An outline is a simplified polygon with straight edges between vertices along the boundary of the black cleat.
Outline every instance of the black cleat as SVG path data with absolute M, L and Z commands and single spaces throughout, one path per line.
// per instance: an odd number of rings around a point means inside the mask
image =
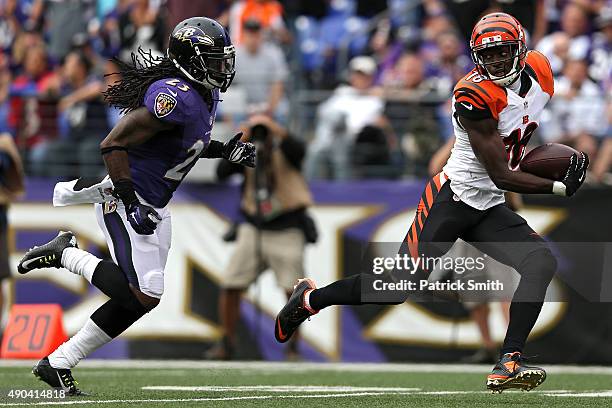
M 522 356 L 520 352 L 504 354 L 494 368 L 492 372 L 487 378 L 486 387 L 494 393 L 501 393 L 504 389 L 517 388 L 525 391 L 529 391 L 543 383 L 546 378 L 546 373 L 544 369 L 537 367 L 523 365 L 526 358 Z
M 88 395 L 76 387 L 77 383 L 72 376 L 70 369 L 58 369 L 51 367 L 48 357 L 44 357 L 33 367 L 32 372 L 39 380 L 43 381 L 56 390 L 62 390 L 66 392 L 66 395 L 73 396 L 81 396 Z
M 310 279 L 300 279 L 287 303 L 277 315 L 275 323 L 275 337 L 278 342 L 283 343 L 287 342 L 302 322 L 318 312 L 311 309 L 304 304 L 304 295 L 306 291 L 316 289 L 315 283 Z
M 18 272 L 21 274 L 25 274 L 34 269 L 53 267 L 58 268 L 62 268 L 61 259 L 63 250 L 70 247 L 78 248 L 78 247 L 75 235 L 71 231 L 66 232 L 60 231 L 57 237 L 42 246 L 36 246 L 29 250 L 21 260 L 18 266 Z

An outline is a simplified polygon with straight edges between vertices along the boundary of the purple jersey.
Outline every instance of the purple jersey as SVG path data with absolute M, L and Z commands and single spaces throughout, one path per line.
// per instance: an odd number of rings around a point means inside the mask
M 128 151 L 131 174 L 136 191 L 144 200 L 155 207 L 164 207 L 170 200 L 174 192 L 190 169 L 194 166 L 200 155 L 209 143 L 217 107 L 218 90 L 213 91 L 212 106 L 210 110 L 201 95 L 186 80 L 174 78 L 165 78 L 157 81 L 150 85 L 145 95 L 144 104 L 149 111 L 162 121 L 176 125 L 173 128 L 156 134 L 146 142 Z

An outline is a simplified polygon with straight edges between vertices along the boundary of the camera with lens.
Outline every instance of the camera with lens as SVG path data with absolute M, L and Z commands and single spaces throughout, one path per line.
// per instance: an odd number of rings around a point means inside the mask
M 257 125 L 252 126 L 250 130 L 251 140 L 254 143 L 258 142 L 265 143 L 268 139 L 270 135 L 270 130 L 266 125 L 260 124 L 255 124 Z

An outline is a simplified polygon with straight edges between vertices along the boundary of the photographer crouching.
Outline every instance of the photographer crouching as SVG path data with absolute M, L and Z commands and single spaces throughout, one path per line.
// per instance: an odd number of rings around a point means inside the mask
M 257 167 L 248 169 L 225 161 L 221 162 L 217 170 L 218 179 L 224 180 L 237 173 L 244 174 L 240 206 L 244 220 L 236 225 L 234 231 L 226 235 L 226 240 L 236 239 L 236 247 L 225 272 L 219 302 L 219 319 L 224 329 L 224 339 L 206 352 L 206 358 L 227 360 L 233 358 L 237 342 L 236 328 L 240 315 L 240 299 L 243 292 L 256 280 L 260 273 L 269 268 L 275 273 L 277 284 L 290 295 L 298 278 L 304 276 L 303 264 L 305 244 L 315 242 L 317 237 L 316 228 L 306 209 L 312 205 L 312 197 L 301 171 L 305 150 L 304 144 L 288 134 L 287 130 L 266 115 L 255 115 L 249 119 L 245 131 L 257 148 Z M 287 359 L 297 359 L 297 342 L 288 344 Z

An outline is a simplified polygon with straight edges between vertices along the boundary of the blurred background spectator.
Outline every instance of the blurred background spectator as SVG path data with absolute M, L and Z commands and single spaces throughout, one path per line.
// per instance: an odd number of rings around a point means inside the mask
M 219 300 L 219 318 L 224 330 L 224 339 L 206 353 L 209 359 L 232 359 L 237 345 L 236 327 L 240 317 L 240 299 L 245 290 L 268 268 L 274 272 L 277 284 L 290 296 L 296 283 L 304 274 L 304 253 L 306 242 L 316 242 L 316 229 L 306 210 L 313 203 L 310 191 L 301 172 L 305 151 L 303 143 L 288 133 L 287 129 L 265 115 L 256 115 L 249 118 L 244 131 L 257 146 L 257 168 L 251 169 L 225 161 L 220 162 L 217 173 L 222 182 L 237 172 L 244 175 L 240 207 L 244 220 L 237 226 L 235 250 L 228 265 Z M 297 356 L 297 341 L 292 339 L 288 345 L 288 359 Z
M 0 132 L 5 133 L 10 131 L 9 116 L 8 118 L 9 110 L 9 92 L 11 84 L 11 73 L 8 66 L 8 58 L 4 54 L 0 54 Z
M 348 84 L 339 86 L 334 92 L 331 97 L 320 105 L 317 111 L 317 121 L 314 139 L 309 147 L 305 168 L 305 173 L 308 179 L 320 177 L 319 172 L 328 167 L 327 173 L 331 178 L 346 179 L 350 175 L 349 154 L 359 133 L 367 126 L 371 127 L 381 124 L 384 105 L 381 95 L 373 87 L 374 76 L 376 72 L 376 62 L 372 57 L 361 56 L 353 58 L 349 65 Z
M 137 51 L 139 47 L 146 50 L 151 49 L 155 55 L 162 55 L 164 51 L 167 38 L 166 26 L 164 14 L 160 8 L 156 4 L 149 0 L 132 0 L 130 5 L 125 12 L 121 13 L 118 23 L 122 46 L 120 57 L 125 60 L 129 60 L 131 53 Z
M 263 32 L 262 34 L 269 40 L 285 43 L 289 42 L 290 38 L 289 32 L 286 27 L 283 16 L 284 11 L 283 7 L 279 2 L 272 0 L 239 0 L 232 3 L 228 10 L 223 13 L 218 17 L 218 21 L 223 25 L 229 27 L 232 41 L 236 45 L 242 44 L 245 39 L 244 34 L 245 23 L 251 20 L 258 21 L 261 25 Z
M 560 30 L 551 33 L 542 38 L 536 45 L 537 50 L 548 56 L 554 74 L 557 74 L 561 72 L 564 65 L 564 57 L 574 60 L 581 60 L 587 57 L 591 42 L 589 35 L 589 18 L 588 11 L 581 4 L 573 2 L 567 2 L 563 9 L 560 24 Z
M 592 46 L 589 57 L 590 64 L 589 69 L 589 76 L 598 83 L 602 89 L 610 91 L 612 88 L 612 4 L 610 6 L 602 9 L 600 15 L 594 20 L 599 31 L 594 33 Z
M 426 73 L 426 65 L 424 59 L 415 53 L 406 53 L 398 62 L 394 71 L 394 77 L 383 82 L 384 94 L 386 98 L 385 115 L 389 120 L 394 131 L 401 143 L 401 150 L 408 159 L 412 172 L 417 175 L 424 176 L 430 158 L 439 147 L 447 136 L 442 134 L 443 124 L 440 117 L 440 107 L 443 98 L 450 94 L 450 90 L 447 85 L 433 77 L 427 78 Z M 443 89 L 437 88 L 441 84 Z
M 17 199 L 24 191 L 24 175 L 22 162 L 19 153 L 11 135 L 7 133 L 0 133 L 0 310 L 3 310 L 4 300 L 2 285 L 4 281 L 10 279 L 11 275 L 11 270 L 9 266 L 9 258 L 10 254 L 9 243 L 9 226 L 7 214 L 10 203 Z M 0 336 L 2 333 L 2 320 L 0 315 Z
M 36 145 L 31 151 L 30 160 L 32 174 L 37 175 L 78 177 L 79 176 L 94 176 L 103 171 L 104 167 L 99 152 L 99 144 L 110 130 L 105 120 L 105 106 L 101 100 L 102 82 L 91 74 L 92 62 L 81 51 L 72 51 L 67 55 L 59 73 L 54 79 L 47 90 L 48 95 L 59 98 L 57 105 L 58 121 L 59 128 L 57 140 L 47 140 Z
M 205 16 L 213 18 L 216 16 L 220 16 L 227 8 L 228 0 L 208 0 L 204 1 L 170 1 L 166 3 L 167 13 L 167 31 L 169 32 L 181 21 L 194 16 Z
M 45 45 L 37 41 L 23 50 L 22 65 L 16 70 L 16 76 L 10 88 L 10 94 L 9 123 L 18 138 L 18 145 L 28 154 L 35 146 L 57 137 L 56 103 L 48 98 L 49 92 L 53 83 L 56 79 L 49 62 Z
M 61 61 L 70 50 L 74 43 L 74 37 L 87 32 L 87 23 L 94 17 L 95 11 L 95 0 L 53 0 L 44 2 L 45 8 L 45 25 L 49 46 L 49 55 L 56 61 Z
M 288 115 L 288 102 L 285 95 L 285 88 L 289 75 L 288 67 L 283 53 L 279 47 L 265 38 L 262 23 L 258 20 L 248 20 L 243 23 L 242 37 L 243 41 L 236 48 L 236 74 L 232 87 L 227 91 L 230 97 L 234 95 L 235 103 L 239 103 L 240 98 L 246 106 L 242 117 L 235 118 L 235 123 L 244 120 L 246 114 L 264 113 L 273 116 L 276 120 L 285 123 Z
M 592 173 L 595 180 L 600 182 L 604 181 L 606 174 L 612 167 L 612 101 L 608 101 L 606 116 L 607 118 L 607 125 L 604 138 L 596 160 L 592 168 Z M 610 184 L 612 184 L 612 180 L 608 180 Z
M 606 131 L 605 120 L 602 124 L 602 118 L 605 118 L 605 106 L 603 94 L 597 84 L 588 78 L 588 66 L 585 60 L 568 60 L 565 65 L 562 76 L 555 81 L 555 98 L 549 103 L 542 121 L 542 137 L 547 142 L 563 143 L 574 146 L 578 150 L 586 152 L 592 159 L 596 159 L 596 152 L 598 144 L 597 138 L 603 136 Z
M 437 35 L 435 39 L 434 51 L 427 60 L 429 67 L 429 76 L 433 78 L 437 81 L 436 87 L 438 91 L 449 95 L 457 81 L 469 72 L 472 68 L 472 64 L 471 60 L 466 54 L 466 46 L 462 42 L 456 32 L 452 31 L 444 31 Z
M 533 44 L 537 43 L 546 32 L 546 6 L 547 0 L 500 0 L 496 1 L 484 0 L 445 0 L 444 2 L 448 10 L 453 17 L 464 39 L 468 41 L 470 37 L 472 29 L 477 20 L 483 15 L 491 12 L 498 11 L 508 13 L 517 18 L 521 23 L 532 43 Z M 430 1 L 429 3 L 435 4 L 438 0 Z

